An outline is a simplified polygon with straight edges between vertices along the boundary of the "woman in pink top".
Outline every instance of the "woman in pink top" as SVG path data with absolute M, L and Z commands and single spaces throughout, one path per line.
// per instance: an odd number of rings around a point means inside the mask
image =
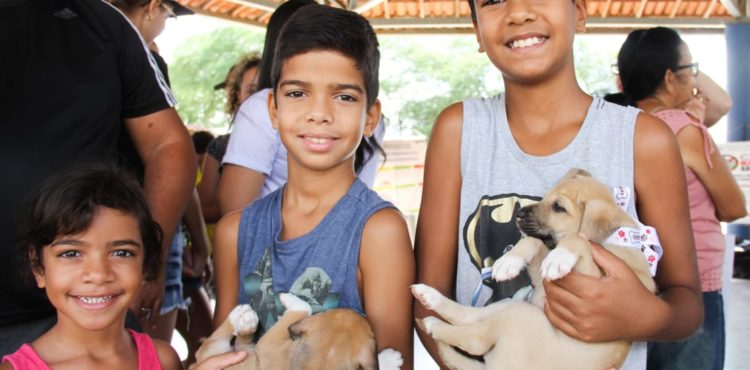
M 57 312 L 57 322 L 51 329 L 33 342 L 25 344 L 13 354 L 3 357 L 0 369 L 129 369 L 150 370 L 182 368 L 179 358 L 169 344 L 126 329 L 124 325 L 126 313 L 144 282 L 157 276 L 161 267 L 161 230 L 152 217 L 144 195 L 137 181 L 105 165 L 84 165 L 51 179 L 43 185 L 33 204 L 30 215 L 21 233 L 22 255 L 30 268 L 29 275 L 46 294 Z M 233 354 L 201 363 L 196 369 L 218 369 L 240 360 L 243 354 Z
M 676 31 L 662 27 L 634 31 L 629 34 L 618 55 L 618 72 L 623 93 L 608 96 L 608 100 L 635 106 L 663 120 L 675 133 L 685 168 L 692 224 L 704 301 L 704 321 L 702 327 L 692 336 L 681 342 L 649 344 L 648 369 L 723 369 L 725 332 L 722 295 L 722 266 L 724 259 L 725 245 L 720 223 L 733 221 L 746 215 L 744 196 L 715 146 L 705 126 L 715 124 L 731 108 L 731 99 L 724 90 L 698 69 L 698 63 L 693 62 L 691 53 Z

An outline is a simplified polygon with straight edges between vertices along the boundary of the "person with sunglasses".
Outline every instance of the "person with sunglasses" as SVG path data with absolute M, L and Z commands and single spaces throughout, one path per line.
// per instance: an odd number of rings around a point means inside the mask
M 722 271 L 725 249 L 725 243 L 719 222 L 730 222 L 746 215 L 744 196 L 706 129 L 716 122 L 731 109 L 732 101 L 728 94 L 706 75 L 700 72 L 698 64 L 693 61 L 689 48 L 676 31 L 662 27 L 632 31 L 619 51 L 617 67 L 622 92 L 604 97 L 610 101 L 634 106 L 663 120 L 675 134 L 685 169 L 691 220 L 703 295 L 704 320 L 697 332 L 681 342 L 649 342 L 647 369 L 662 369 L 720 370 L 724 368 L 725 326 L 722 293 Z

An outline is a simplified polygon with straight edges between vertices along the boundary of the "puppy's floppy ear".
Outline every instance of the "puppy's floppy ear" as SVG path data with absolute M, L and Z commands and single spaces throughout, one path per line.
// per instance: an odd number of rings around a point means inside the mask
M 288 327 L 288 330 L 290 338 L 294 341 L 299 339 L 307 332 L 307 328 L 305 324 L 305 320 L 303 319 L 294 323 Z
M 623 224 L 622 218 L 624 212 L 616 204 L 599 199 L 591 199 L 583 203 L 583 214 L 579 232 L 587 236 L 593 242 L 601 243 Z
M 566 180 L 571 180 L 580 177 L 591 177 L 590 173 L 582 169 L 576 168 L 572 168 L 565 174 L 561 180 L 561 181 Z

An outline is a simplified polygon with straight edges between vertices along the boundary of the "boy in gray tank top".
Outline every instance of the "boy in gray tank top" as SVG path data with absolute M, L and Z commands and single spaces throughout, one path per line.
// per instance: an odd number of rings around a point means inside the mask
M 548 301 L 544 310 L 553 325 L 569 336 L 589 342 L 602 342 L 622 339 L 636 341 L 622 369 L 645 369 L 645 345 L 638 340 L 683 338 L 691 333 L 700 321 L 700 302 L 693 244 L 691 239 L 684 180 L 677 147 L 667 127 L 654 118 L 589 96 L 576 83 L 572 52 L 573 33 L 585 29 L 585 5 L 583 1 L 540 3 L 513 6 L 513 0 L 503 3 L 489 3 L 472 10 L 480 48 L 503 74 L 506 93 L 495 98 L 467 100 L 447 108 L 436 120 L 428 147 L 422 201 L 416 239 L 417 281 L 434 287 L 463 304 L 483 305 L 510 297 L 524 298 L 529 284 L 525 274 L 503 285 L 481 275 L 482 268 L 490 266 L 521 237 L 515 225 L 515 210 L 537 200 L 572 167 L 583 168 L 604 184 L 632 189 L 633 195 L 626 205 L 627 212 L 658 230 L 665 252 L 656 280 L 664 294 L 662 299 L 647 291 L 620 260 L 608 253 L 595 253 L 596 260 L 608 276 L 597 280 L 573 273 L 557 281 L 544 283 Z M 419 334 L 435 359 L 438 355 L 429 336 Z M 416 317 L 425 317 L 429 312 L 418 303 L 415 307 Z M 591 245 L 598 252 L 602 247 Z

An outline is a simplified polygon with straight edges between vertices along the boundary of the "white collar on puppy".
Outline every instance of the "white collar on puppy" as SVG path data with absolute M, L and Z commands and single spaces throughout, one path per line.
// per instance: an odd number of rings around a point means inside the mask
M 644 225 L 637 221 L 639 228 L 622 227 L 616 230 L 604 243 L 640 249 L 644 255 L 649 265 L 651 275 L 655 276 L 658 262 L 662 256 L 663 252 L 656 230 L 652 227 Z M 617 205 L 627 212 L 627 210 L 632 192 L 628 187 L 621 186 L 612 188 L 613 196 Z
M 651 275 L 655 276 L 657 265 L 663 253 L 658 236 L 654 228 L 639 223 L 639 228 L 623 227 L 616 230 L 603 244 L 612 244 L 620 246 L 640 249 L 647 261 L 649 265 Z

